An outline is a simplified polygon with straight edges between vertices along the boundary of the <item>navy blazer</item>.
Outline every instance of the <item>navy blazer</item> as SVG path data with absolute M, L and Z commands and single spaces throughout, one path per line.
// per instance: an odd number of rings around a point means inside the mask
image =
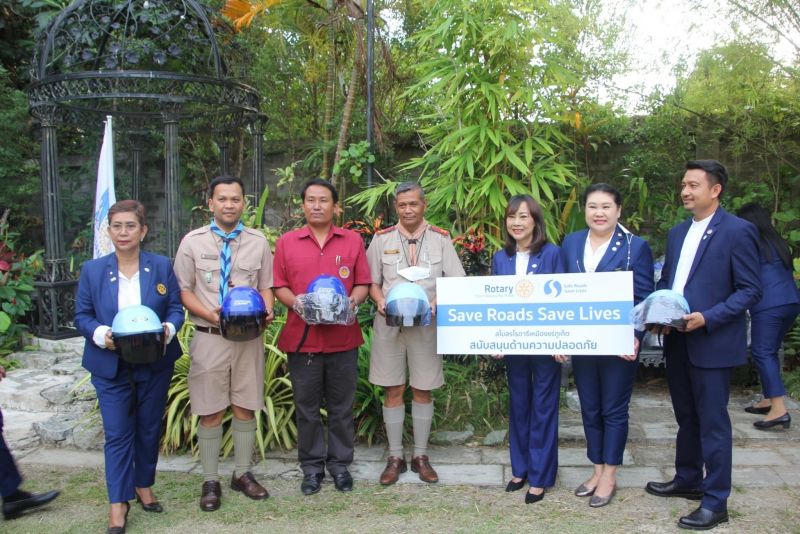
M 786 267 L 781 260 L 774 247 L 770 244 L 773 259 L 769 260 L 761 253 L 759 269 L 763 295 L 760 301 L 750 309 L 751 313 L 756 313 L 774 307 L 792 304 L 800 303 L 800 291 L 795 282 L 792 269 Z
M 653 262 L 653 254 L 647 242 L 641 238 L 625 231 L 618 225 L 615 230 L 611 242 L 597 266 L 596 272 L 633 271 L 633 284 L 634 304 L 638 304 L 654 291 L 655 286 Z M 584 251 L 589 232 L 588 228 L 569 234 L 564 238 L 561 249 L 564 263 L 568 273 L 586 272 L 584 264 Z
M 544 244 L 536 254 L 531 254 L 529 258 L 528 266 L 525 274 L 540 274 L 563 273 L 564 267 L 558 246 L 548 242 Z M 516 275 L 516 253 L 510 256 L 506 252 L 504 248 L 493 255 L 492 264 L 492 275 Z
M 745 311 L 760 300 L 762 293 L 759 275 L 758 231 L 754 225 L 730 214 L 720 207 L 716 210 L 699 245 L 683 292 L 692 312 L 702 312 L 706 325 L 685 335 L 690 362 L 695 366 L 703 368 L 716 368 L 733 367 L 747 362 L 746 317 Z M 664 266 L 657 287 L 661 289 L 671 289 L 683 243 L 693 220 L 689 219 L 669 230 Z
M 97 327 L 102 325 L 111 326 L 118 309 L 119 278 L 117 258 L 115 253 L 86 262 L 81 270 L 76 301 L 75 326 L 86 339 L 82 363 L 83 367 L 93 374 L 103 378 L 112 379 L 116 376 L 120 359 L 117 353 L 97 346 L 92 338 Z M 180 298 L 180 290 L 169 260 L 165 257 L 142 251 L 140 251 L 139 271 L 141 294 L 141 304 L 151 308 L 158 316 L 162 322 L 171 322 L 179 331 L 184 321 L 184 313 Z M 150 365 L 153 370 L 159 370 L 174 363 L 180 355 L 181 350 L 176 336 L 167 347 L 166 354 L 163 359 Z

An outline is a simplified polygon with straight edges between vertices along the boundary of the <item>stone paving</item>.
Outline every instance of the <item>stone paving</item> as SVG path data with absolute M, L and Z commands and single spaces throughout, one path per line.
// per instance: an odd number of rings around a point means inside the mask
M 68 341 L 56 346 L 39 347 L 43 351 L 58 350 L 60 355 L 54 365 L 52 354 L 26 353 L 26 369 L 14 370 L 0 385 L 0 404 L 3 408 L 5 423 L 4 434 L 19 463 L 94 468 L 103 466 L 101 430 L 86 415 L 85 405 L 59 404 L 65 383 L 73 387 L 83 375 L 76 360 L 79 343 Z M 800 487 L 800 418 L 790 430 L 758 431 L 751 424 L 760 417 L 745 413 L 742 408 L 753 400 L 749 395 L 737 394 L 732 397 L 729 407 L 734 432 L 733 485 L 745 487 Z M 631 404 L 629 440 L 617 481 L 620 487 L 643 487 L 648 480 L 668 480 L 673 476 L 674 442 L 677 429 L 666 388 L 636 384 Z M 464 484 L 482 486 L 502 486 L 511 477 L 508 449 L 505 445 L 489 447 L 474 439 L 461 445 L 431 446 L 428 452 L 443 484 Z M 560 413 L 558 486 L 574 488 L 590 475 L 591 467 L 585 455 L 583 432 L 579 413 L 571 401 Z M 377 481 L 385 463 L 386 452 L 382 445 L 368 446 L 358 445 L 351 471 L 357 480 Z M 294 451 L 269 451 L 266 459 L 255 466 L 256 475 L 294 479 L 301 476 Z M 189 455 L 160 457 L 159 471 L 199 473 L 199 461 Z M 72 419 L 73 427 L 59 434 L 59 425 L 46 423 L 54 418 L 61 421 Z M 399 484 L 421 484 L 416 475 L 409 471 L 401 476 Z M 221 462 L 221 471 L 224 476 L 233 471 L 233 459 L 229 458 Z M 797 402 L 787 401 L 790 412 L 800 417 Z M 92 404 L 91 392 L 88 392 L 83 404 Z M 37 369 L 45 374 L 36 375 Z

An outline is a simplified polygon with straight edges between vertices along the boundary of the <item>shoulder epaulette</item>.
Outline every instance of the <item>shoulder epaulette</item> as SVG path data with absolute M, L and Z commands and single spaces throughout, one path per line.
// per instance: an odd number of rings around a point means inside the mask
M 376 233 L 375 231 L 375 235 L 382 235 L 390 232 L 395 230 L 396 229 L 396 225 L 394 225 L 377 231 Z
M 450 237 L 450 233 L 446 230 L 436 226 L 432 225 L 430 225 L 429 229 L 444 236 L 449 238 Z

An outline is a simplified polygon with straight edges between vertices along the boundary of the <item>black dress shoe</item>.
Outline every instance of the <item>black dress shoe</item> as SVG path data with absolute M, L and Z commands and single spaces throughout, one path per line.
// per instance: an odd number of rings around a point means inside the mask
M 754 427 L 760 430 L 765 430 L 770 429 L 777 426 L 781 426 L 785 429 L 789 429 L 791 424 L 791 417 L 787 412 L 782 416 L 770 420 L 766 420 L 758 421 L 754 422 Z
M 678 522 L 678 527 L 693 530 L 708 530 L 713 528 L 719 524 L 725 522 L 729 522 L 728 511 L 715 512 L 705 508 L 699 507 L 689 515 L 681 517 Z
M 512 480 L 509 481 L 505 489 L 506 492 L 512 492 L 517 491 L 523 488 L 526 482 L 524 478 L 518 482 L 516 482 Z
M 301 492 L 306 496 L 315 494 L 319 492 L 321 488 L 321 482 L 324 477 L 324 473 L 314 473 L 310 474 L 305 474 L 303 480 L 301 484 Z
M 529 491 L 525 493 L 525 503 L 527 504 L 531 504 L 536 503 L 542 500 L 543 500 L 545 492 L 543 491 L 539 494 L 534 494 Z
M 136 501 L 140 504 L 142 508 L 145 512 L 158 513 L 162 513 L 163 509 L 162 505 L 158 501 L 154 501 L 150 503 L 143 502 L 137 493 L 136 497 Z
M 650 494 L 662 497 L 679 497 L 694 500 L 702 500 L 703 492 L 699 489 L 682 487 L 677 485 L 674 480 L 667 482 L 648 482 L 645 489 Z
M 126 530 L 127 520 L 128 514 L 130 511 L 130 503 L 126 501 L 124 503 L 126 506 L 126 510 L 122 526 L 108 526 L 106 534 L 125 534 Z
M 6 520 L 14 519 L 26 511 L 34 509 L 45 505 L 54 500 L 61 493 L 55 490 L 39 494 L 33 494 L 22 491 L 18 491 L 12 496 L 5 498 L 3 502 L 3 515 Z
M 770 411 L 770 407 L 769 406 L 765 407 L 759 407 L 753 406 L 751 405 L 744 408 L 744 411 L 748 413 L 755 414 L 766 414 Z
M 350 473 L 346 470 L 342 472 L 334 475 L 333 474 L 333 478 L 336 489 L 341 492 L 349 492 L 353 490 L 353 479 Z

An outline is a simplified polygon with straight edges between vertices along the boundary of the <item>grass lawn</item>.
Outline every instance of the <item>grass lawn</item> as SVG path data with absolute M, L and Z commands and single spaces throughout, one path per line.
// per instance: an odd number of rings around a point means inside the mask
M 356 481 L 355 491 L 349 494 L 338 493 L 328 478 L 319 494 L 307 498 L 299 493 L 299 480 L 268 480 L 265 485 L 271 492 L 270 500 L 254 502 L 230 490 L 224 483 L 222 508 L 214 513 L 200 512 L 197 502 L 201 480 L 198 475 L 159 473 L 155 491 L 165 508 L 165 514 L 147 514 L 132 502 L 128 533 L 238 533 L 242 531 L 280 533 L 445 533 L 550 532 L 567 533 L 600 532 L 677 532 L 676 521 L 680 516 L 693 510 L 696 503 L 680 499 L 659 499 L 634 488 L 620 490 L 612 504 L 602 509 L 589 509 L 587 500 L 575 498 L 569 490 L 561 488 L 549 492 L 543 501 L 534 505 L 524 505 L 522 492 L 507 494 L 502 488 L 404 484 L 386 488 L 376 484 Z M 11 521 L 0 521 L 0 532 L 9 534 L 26 533 L 71 533 L 104 532 L 107 524 L 103 471 L 94 469 L 72 470 L 25 466 L 26 489 L 37 491 L 61 487 L 63 494 L 45 510 Z M 735 488 L 730 502 L 731 522 L 713 532 L 800 533 L 800 488 L 772 488 L 750 489 Z

